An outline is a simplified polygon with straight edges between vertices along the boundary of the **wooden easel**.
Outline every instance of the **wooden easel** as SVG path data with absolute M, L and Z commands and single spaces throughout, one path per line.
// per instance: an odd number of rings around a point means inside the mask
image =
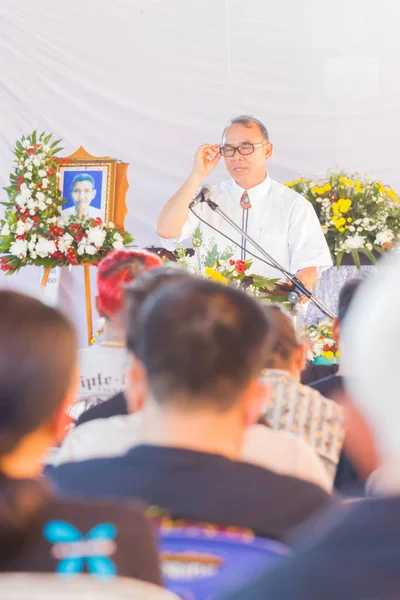
M 81 265 L 84 269 L 85 292 L 86 306 L 87 327 L 88 345 L 90 346 L 93 335 L 93 321 L 92 310 L 91 297 L 90 274 L 90 269 L 91 263 Z M 47 267 L 44 271 L 41 282 L 41 288 L 43 289 L 46 287 L 48 280 L 52 267 Z

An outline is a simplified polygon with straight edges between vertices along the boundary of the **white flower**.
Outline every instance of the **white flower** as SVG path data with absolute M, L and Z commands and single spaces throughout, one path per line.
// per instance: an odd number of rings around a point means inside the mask
M 386 231 L 379 232 L 376 237 L 374 243 L 379 245 L 382 246 L 385 244 L 390 244 L 393 240 L 395 236 L 394 236 L 393 232 L 389 230 L 384 230 Z
M 31 211 L 37 208 L 37 203 L 33 198 L 29 198 L 26 204 L 28 209 Z
M 93 227 L 89 229 L 88 234 L 88 242 L 99 248 L 103 246 L 106 236 L 106 232 L 102 227 L 98 226 L 97 227 Z
M 371 251 L 372 251 L 373 247 L 371 243 L 368 242 L 366 245 L 366 248 Z
M 16 235 L 23 235 L 25 232 L 25 225 L 23 221 L 22 220 L 18 220 L 16 228 Z
M 38 172 L 39 177 L 43 178 L 46 177 L 46 171 L 44 169 L 40 169 Z
M 31 183 L 29 186 L 30 190 L 34 189 L 36 187 L 34 183 Z
M 34 166 L 39 167 L 41 164 L 41 162 L 39 158 L 38 157 L 34 157 L 32 160 L 32 162 Z
M 59 239 L 58 244 L 59 249 L 63 252 L 66 252 L 67 249 L 71 247 L 73 241 L 73 237 L 67 232 Z
M 33 250 L 34 251 L 30 251 L 30 255 L 32 259 L 36 259 L 37 257 L 37 253 Z
M 45 202 L 49 205 L 51 205 L 53 201 L 51 197 L 47 197 L 45 200 Z
M 124 247 L 123 241 L 121 240 L 115 240 L 112 245 L 115 250 L 122 250 Z
M 112 245 L 114 249 L 119 250 L 120 250 L 124 248 L 123 239 L 121 235 L 118 232 L 114 234 L 114 241 Z
M 355 227 L 351 225 L 350 225 L 348 229 L 349 229 L 350 232 L 355 232 Z
M 45 200 L 45 196 L 43 192 L 39 191 L 36 194 L 36 199 L 39 201 L 43 201 Z
M 110 228 L 114 228 L 115 227 L 114 223 L 110 221 L 108 224 L 109 229 Z
M 27 139 L 23 141 L 22 144 L 23 148 L 28 148 L 30 145 L 29 139 L 28 141 Z
M 46 144 L 44 144 L 42 148 L 43 152 L 48 153 L 50 150 L 50 146 Z
M 7 236 L 10 235 L 10 231 L 9 224 L 7 223 L 5 223 L 1 231 L 1 235 L 3 236 Z
M 32 179 L 32 173 L 31 171 L 27 171 L 24 176 L 26 180 L 27 179 L 29 180 Z
M 31 172 L 33 170 L 33 166 L 30 162 L 27 166 L 28 171 Z
M 43 178 L 45 179 L 42 179 L 42 186 L 44 189 L 48 187 L 49 180 L 47 178 Z
M 31 158 L 29 157 L 25 159 L 24 164 L 27 168 L 30 164 L 31 166 Z
M 45 203 L 46 202 L 40 201 L 38 203 L 38 208 L 43 211 L 46 210 L 47 207 Z
M 349 236 L 344 242 L 344 245 L 345 249 L 349 250 L 353 250 L 362 248 L 364 246 L 366 238 L 357 234 L 353 236 Z
M 10 246 L 10 253 L 15 256 L 20 257 L 18 258 L 26 257 L 27 252 L 28 244 L 27 240 L 23 240 L 19 239 L 20 240 L 15 240 Z
M 55 242 L 42 237 L 38 239 L 35 250 L 39 257 L 45 258 L 51 254 L 53 254 L 57 249 Z
M 85 245 L 83 244 L 79 244 L 77 250 L 77 254 L 81 256 L 82 255 L 85 253 Z
M 85 248 L 85 252 L 90 255 L 95 255 L 97 252 L 97 250 L 96 246 L 90 245 L 86 245 Z

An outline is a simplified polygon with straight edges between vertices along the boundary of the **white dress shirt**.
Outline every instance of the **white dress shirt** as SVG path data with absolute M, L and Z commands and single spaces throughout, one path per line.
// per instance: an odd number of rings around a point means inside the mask
M 311 203 L 296 192 L 266 176 L 262 183 L 248 190 L 251 207 L 248 211 L 247 233 L 268 252 L 287 270 L 294 273 L 301 269 L 312 266 L 326 268 L 332 265 L 330 253 L 316 213 Z M 238 225 L 242 227 L 244 209 L 240 205 L 240 200 L 244 191 L 233 179 L 214 186 L 211 199 Z M 210 238 L 214 238 L 220 251 L 233 244 L 201 222 L 190 212 L 182 231 L 181 241 L 190 238 L 199 224 L 203 237 L 204 243 L 207 244 Z M 237 242 L 242 243 L 242 237 L 205 203 L 198 203 L 194 208 L 195 212 L 205 220 Z M 280 272 L 254 258 L 251 272 L 273 278 L 280 278 Z M 234 259 L 242 258 L 241 249 L 235 248 Z M 255 254 L 259 253 L 246 241 L 247 248 Z M 247 253 L 245 259 L 253 258 Z

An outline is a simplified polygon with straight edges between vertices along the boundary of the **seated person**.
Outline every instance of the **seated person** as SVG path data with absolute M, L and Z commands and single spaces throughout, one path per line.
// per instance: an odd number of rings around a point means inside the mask
M 335 477 L 334 486 L 341 494 L 348 496 L 354 496 L 359 497 L 364 495 L 365 478 L 359 473 L 355 469 L 351 461 L 347 455 L 345 438 L 343 450 L 340 457 Z M 341 289 L 339 295 L 337 318 L 334 319 L 332 329 L 333 337 L 338 347 L 341 348 L 341 328 L 348 312 L 362 281 L 361 279 L 353 279 L 346 282 Z M 330 399 L 340 402 L 341 395 L 344 393 L 345 375 L 343 371 L 343 365 L 340 365 L 337 372 L 314 382 L 309 385 L 311 387 Z
M 318 453 L 328 471 L 333 482 L 344 436 L 343 419 L 343 409 L 334 402 L 324 397 L 318 392 L 300 383 L 300 374 L 304 367 L 308 347 L 298 339 L 293 321 L 290 315 L 279 306 L 273 305 L 266 305 L 264 309 L 266 316 L 273 321 L 275 328 L 275 336 L 270 356 L 266 363 L 267 369 L 264 374 L 264 380 L 270 391 L 269 397 L 265 407 L 262 421 L 274 429 L 282 430 L 293 433 L 301 437 Z
M 346 393 L 342 400 L 347 412 L 347 450 L 358 470 L 365 474 L 380 466 L 380 481 L 376 480 L 378 497 L 345 503 L 329 517 L 329 513 L 320 520 L 318 534 L 298 540 L 295 551 L 285 564 L 255 581 L 252 585 L 229 595 L 229 600 L 294 600 L 330 600 L 399 599 L 400 581 L 400 527 L 400 481 L 399 476 L 400 454 L 400 407 L 398 389 L 400 354 L 398 340 L 400 328 L 400 304 L 395 299 L 400 295 L 400 256 L 394 254 L 380 263 L 375 273 L 360 287 L 341 328 L 343 334 L 341 364 L 344 372 L 353 374 L 345 379 Z
M 282 540 L 289 530 L 331 501 L 327 493 L 313 484 L 273 472 L 267 469 L 239 461 L 246 430 L 258 417 L 265 398 L 265 387 L 260 380 L 260 374 L 269 354 L 269 326 L 260 306 L 244 292 L 197 278 L 189 278 L 183 282 L 163 287 L 146 300 L 131 324 L 131 311 L 128 306 L 127 344 L 132 356 L 132 384 L 127 391 L 131 403 L 142 406 L 141 444 L 128 451 L 124 456 L 65 464 L 51 470 L 51 476 L 60 493 L 65 495 L 80 494 L 102 497 L 139 498 L 175 517 L 252 529 L 259 536 Z
M 46 479 L 40 478 L 44 456 L 62 434 L 66 418 L 65 409 L 75 395 L 79 380 L 77 364 L 77 340 L 72 326 L 62 314 L 34 299 L 11 291 L 0 291 L 0 384 L 0 571 L 5 572 L 91 573 L 95 575 L 132 577 L 159 584 L 160 578 L 156 546 L 149 523 L 141 510 L 132 505 L 108 501 L 99 502 L 80 499 L 56 499 Z
M 99 314 L 105 321 L 101 342 L 79 352 L 80 379 L 79 400 L 68 411 L 71 417 L 77 420 L 88 408 L 103 404 L 108 399 L 122 391 L 126 386 L 126 376 L 128 368 L 128 355 L 125 347 L 123 313 L 123 288 L 126 283 L 133 281 L 136 276 L 148 269 L 162 266 L 162 261 L 155 254 L 142 250 L 112 250 L 99 264 L 97 275 L 98 296 L 96 298 L 96 307 Z M 107 406 L 98 409 L 103 413 L 111 408 Z
M 248 462 L 267 467 L 277 472 L 313 482 L 331 492 L 332 483 L 323 465 L 312 448 L 299 437 L 282 431 L 277 431 L 255 424 L 246 431 L 241 457 Z M 125 413 L 106 419 L 98 418 L 72 430 L 63 441 L 62 445 L 53 455 L 51 464 L 58 465 L 63 463 L 102 457 L 121 456 L 134 446 L 139 444 L 141 439 L 141 421 L 140 406 L 127 406 L 125 399 Z M 130 323 L 132 328 L 141 307 L 148 297 L 163 286 L 174 284 L 192 278 L 186 270 L 167 267 L 149 270 L 135 280 L 133 284 L 127 291 L 127 303 L 130 308 Z M 110 400 L 98 407 L 102 407 L 115 400 Z M 128 409 L 132 414 L 127 417 Z M 131 332 L 131 340 L 135 337 Z M 135 386 L 135 380 L 130 385 Z

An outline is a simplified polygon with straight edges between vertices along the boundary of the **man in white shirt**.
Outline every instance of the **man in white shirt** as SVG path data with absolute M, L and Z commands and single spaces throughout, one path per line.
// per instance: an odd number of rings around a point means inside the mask
M 296 274 L 309 289 L 314 288 L 317 278 L 317 267 L 328 267 L 332 265 L 329 249 L 316 214 L 311 204 L 301 196 L 287 187 L 272 180 L 267 174 L 265 164 L 272 154 L 273 146 L 269 139 L 267 130 L 261 122 L 249 115 L 234 118 L 223 134 L 222 145 L 201 145 L 196 154 L 193 169 L 183 185 L 166 204 L 158 218 L 157 231 L 162 238 L 189 238 L 199 224 L 204 239 L 214 237 L 221 251 L 231 244 L 228 240 L 200 222 L 189 210 L 189 205 L 203 181 L 214 169 L 223 155 L 227 169 L 232 178 L 213 187 L 212 199 L 243 229 L 286 269 Z M 195 205 L 194 210 L 199 216 L 243 246 L 257 254 L 256 250 L 237 233 L 216 213 L 211 210 L 206 203 Z M 252 272 L 273 278 L 280 277 L 280 272 L 258 260 L 253 260 Z M 235 258 L 253 258 L 245 251 L 236 248 Z

